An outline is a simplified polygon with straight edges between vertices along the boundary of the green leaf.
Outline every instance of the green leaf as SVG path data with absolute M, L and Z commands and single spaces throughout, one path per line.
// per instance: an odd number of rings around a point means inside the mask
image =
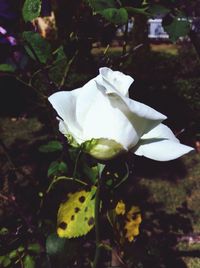
M 33 257 L 29 255 L 26 255 L 23 262 L 24 268 L 35 268 L 36 266 L 35 267 L 35 262 Z
M 55 62 L 65 59 L 66 61 L 67 58 L 64 51 L 64 47 L 62 46 L 58 47 L 53 53 L 56 57 L 56 58 Z
M 0 64 L 0 73 L 1 71 L 4 72 L 15 72 L 16 68 L 14 65 L 8 64 Z
M 2 264 L 6 256 L 0 256 L 0 264 Z
M 94 213 L 95 201 L 94 196 L 96 192 L 96 187 L 92 187 L 91 191 L 87 191 L 83 190 L 69 195 L 67 201 L 61 204 L 58 211 L 57 224 L 57 232 L 60 237 L 72 238 L 82 236 L 88 233 L 94 226 Z
M 98 167 L 96 166 L 91 167 L 89 166 L 84 162 L 82 169 L 83 169 L 84 175 L 86 175 L 87 178 L 94 184 L 95 184 L 98 178 L 99 172 Z
M 170 40 L 174 42 L 180 37 L 184 37 L 185 36 L 189 33 L 190 27 L 190 22 L 185 18 L 179 18 L 175 17 L 171 24 L 167 25 L 163 25 L 164 29 L 169 35 Z
M 98 166 L 98 175 L 100 179 L 102 175 L 102 173 L 106 165 L 104 164 L 98 163 L 97 168 Z
M 0 235 L 5 235 L 9 233 L 9 231 L 6 227 L 2 227 L 0 230 Z
M 23 6 L 22 12 L 24 20 L 27 22 L 28 21 L 30 21 L 36 18 L 40 15 L 41 9 L 41 0 L 26 0 Z
M 48 169 L 48 174 L 47 172 L 48 177 L 53 176 L 57 176 L 61 175 L 66 174 L 68 169 L 66 163 L 57 161 L 55 161 L 51 163 Z
M 17 250 L 17 251 L 21 253 L 22 252 L 26 249 L 22 246 L 19 246 Z
M 51 55 L 52 50 L 50 45 L 48 41 L 43 38 L 37 33 L 35 33 L 30 31 L 26 31 L 24 32 L 23 33 L 23 38 L 27 44 L 25 44 L 25 47 L 26 51 L 31 58 L 35 60 L 36 60 L 36 58 L 34 54 L 34 53 L 37 54 L 36 55 L 40 62 L 45 64 L 50 57 Z M 33 53 L 33 50 L 35 52 Z
M 34 244 L 29 244 L 28 246 L 28 250 L 38 254 L 39 252 L 40 254 L 41 249 L 40 245 L 37 243 L 32 243 Z
M 11 263 L 11 261 L 9 257 L 8 256 L 4 256 L 2 263 L 2 267 L 8 267 Z
M 62 151 L 63 147 L 61 143 L 60 142 L 55 140 L 56 141 L 52 140 L 54 141 L 49 141 L 47 144 L 43 145 L 42 144 L 39 148 L 39 151 L 45 153 L 60 151 Z
M 48 236 L 46 242 L 46 251 L 48 255 L 57 255 L 61 252 L 62 252 L 65 246 L 66 240 L 67 239 L 61 238 L 56 234 L 52 234 Z
M 120 9 L 114 8 L 107 8 L 107 9 L 97 12 L 100 14 L 107 20 L 112 23 L 119 25 L 122 25 L 127 23 L 128 19 L 128 14 L 126 9 L 124 8 L 118 8 Z
M 9 256 L 10 259 L 16 258 L 17 257 L 19 253 L 18 254 L 17 250 L 14 250 L 10 252 L 8 256 Z
M 115 8 L 116 6 L 116 1 L 114 0 L 87 0 L 87 1 L 91 7 L 92 7 L 94 11 L 99 12 L 97 11 L 102 11 L 109 8 Z
M 129 7 L 125 7 L 125 8 L 127 11 L 129 15 L 141 14 L 147 16 L 150 14 L 147 12 L 148 7 L 147 9 L 147 7 L 143 8 L 137 8 Z

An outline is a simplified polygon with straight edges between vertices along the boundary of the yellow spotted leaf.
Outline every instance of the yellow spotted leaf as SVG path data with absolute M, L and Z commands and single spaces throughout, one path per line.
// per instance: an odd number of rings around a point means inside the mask
M 68 200 L 65 202 L 60 204 L 57 217 L 57 232 L 59 237 L 73 238 L 85 235 L 94 227 L 94 222 L 95 200 L 94 196 L 96 192 L 96 187 L 92 187 L 90 191 L 84 191 L 86 190 L 81 191 L 68 195 Z

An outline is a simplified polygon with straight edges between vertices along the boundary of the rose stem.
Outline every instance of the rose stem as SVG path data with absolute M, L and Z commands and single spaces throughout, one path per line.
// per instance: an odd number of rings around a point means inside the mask
M 93 264 L 93 268 L 98 268 L 98 263 L 100 255 L 101 248 L 100 245 L 100 239 L 99 222 L 99 217 L 100 201 L 100 179 L 102 178 L 99 178 L 96 192 L 95 199 L 95 227 L 96 241 L 96 245 L 95 256 Z

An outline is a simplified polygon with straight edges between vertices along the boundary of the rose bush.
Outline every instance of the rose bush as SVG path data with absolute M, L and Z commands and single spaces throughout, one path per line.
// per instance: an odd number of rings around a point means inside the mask
M 168 127 L 160 122 L 166 119 L 166 116 L 146 105 L 128 98 L 128 90 L 134 79 L 118 71 L 114 71 L 105 67 L 99 69 L 99 75 L 87 83 L 81 88 L 70 91 L 62 91 L 55 93 L 48 98 L 50 102 L 59 115 L 59 129 L 68 139 L 69 143 L 73 146 L 81 146 L 83 150 L 98 159 L 106 160 L 114 157 L 119 154 L 130 150 L 137 155 L 143 156 L 160 161 L 165 161 L 177 158 L 193 150 L 193 148 L 182 144 L 179 141 Z

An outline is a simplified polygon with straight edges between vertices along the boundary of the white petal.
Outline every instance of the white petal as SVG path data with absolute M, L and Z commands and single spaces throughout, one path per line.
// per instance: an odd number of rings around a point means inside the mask
M 65 129 L 69 131 L 74 137 L 76 139 L 80 139 L 82 135 L 82 129 L 77 120 L 76 115 L 76 100 L 77 96 L 75 95 L 76 91 L 75 90 L 70 92 L 64 91 L 57 92 L 51 95 L 48 99 L 58 114 L 63 120 L 64 122 L 64 126 L 61 122 L 60 127 L 61 132 L 65 131 Z
M 107 94 L 108 93 L 113 93 L 111 92 L 119 93 L 124 96 L 128 96 L 128 90 L 131 84 L 133 83 L 134 79 L 128 75 L 126 75 L 121 72 L 117 71 L 113 71 L 110 69 L 106 67 L 104 67 L 99 69 L 100 75 L 96 77 L 96 81 L 105 88 Z
M 94 79 L 92 79 L 81 88 L 81 89 L 73 91 L 77 95 L 76 104 L 76 116 L 77 120 L 81 126 L 83 125 L 87 115 L 90 109 L 93 105 L 95 101 L 101 93 L 97 87 L 97 85 Z
M 162 121 L 166 119 L 166 116 L 158 112 L 152 108 L 146 105 L 128 98 L 120 96 L 120 95 L 113 93 L 109 94 L 108 95 L 111 105 L 116 108 L 121 110 L 127 118 L 132 125 L 136 132 L 139 137 L 143 136 L 146 133 L 162 122 Z
M 144 156 L 151 159 L 159 161 L 167 161 L 175 159 L 193 150 L 193 148 L 192 147 L 181 144 L 180 144 L 179 140 L 175 137 L 171 130 L 166 126 L 162 124 L 160 124 L 142 137 L 137 149 L 134 152 L 135 154 L 140 156 Z
M 163 124 L 160 124 L 154 128 L 150 131 L 142 136 L 141 139 L 151 139 L 156 137 L 157 138 L 168 139 L 176 142 L 180 142 L 175 136 L 171 130 L 170 128 Z
M 111 105 L 109 100 L 108 95 L 104 94 L 100 91 L 99 92 L 97 98 L 95 98 L 87 114 L 83 124 L 84 128 L 84 139 L 90 140 L 91 138 L 97 139 L 101 138 L 113 140 L 122 145 L 125 150 L 129 148 L 131 144 L 135 145 L 139 140 L 137 133 L 128 119 L 118 108 Z

